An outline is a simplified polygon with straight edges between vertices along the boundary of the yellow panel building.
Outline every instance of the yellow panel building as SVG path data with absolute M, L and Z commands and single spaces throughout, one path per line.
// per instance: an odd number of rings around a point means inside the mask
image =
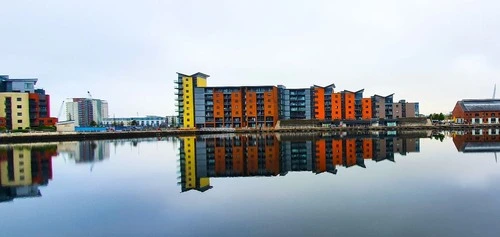
M 0 174 L 1 186 L 7 187 L 8 186 L 24 186 L 32 184 L 31 156 L 31 149 L 28 147 L 15 147 L 12 151 L 12 156 L 13 158 L 10 164 L 8 160 L 0 161 Z
M 181 168 L 182 186 L 182 192 L 193 190 L 197 190 L 203 192 L 211 188 L 210 183 L 210 179 L 207 177 L 198 177 L 197 172 L 196 146 L 196 140 L 195 136 L 189 136 L 187 137 L 181 137 Z
M 195 129 L 195 100 L 194 88 L 199 87 L 207 87 L 207 81 L 208 75 L 199 72 L 192 75 L 188 75 L 177 73 L 179 79 L 175 80 L 176 86 L 177 103 L 176 104 L 180 127 L 186 129 Z
M 30 128 L 29 109 L 29 93 L 15 92 L 5 92 L 0 94 L 0 117 L 6 118 L 7 125 L 7 129 L 13 129 L 11 130 Z

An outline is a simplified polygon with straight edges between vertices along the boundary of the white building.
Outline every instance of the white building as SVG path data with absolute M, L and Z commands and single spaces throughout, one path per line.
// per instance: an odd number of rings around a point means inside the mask
M 108 118 L 104 118 L 103 121 L 103 125 L 106 126 L 121 126 L 119 125 L 127 126 L 131 126 L 133 121 L 136 121 L 137 126 L 157 127 L 164 126 L 166 123 L 166 117 L 158 116 L 146 116 L 144 117 L 126 117 Z

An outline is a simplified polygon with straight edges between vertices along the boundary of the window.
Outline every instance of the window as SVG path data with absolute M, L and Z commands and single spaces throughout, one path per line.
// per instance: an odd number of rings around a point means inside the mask
M 25 83 L 24 87 L 25 85 L 25 89 L 33 89 L 34 87 L 33 83 Z
M 17 108 L 20 109 L 22 108 L 22 105 L 17 105 Z
M 17 100 L 18 101 L 22 101 L 22 98 L 18 97 Z
M 22 123 L 22 120 L 17 120 L 18 123 Z
M 18 116 L 22 116 L 22 112 L 18 112 L 17 115 Z

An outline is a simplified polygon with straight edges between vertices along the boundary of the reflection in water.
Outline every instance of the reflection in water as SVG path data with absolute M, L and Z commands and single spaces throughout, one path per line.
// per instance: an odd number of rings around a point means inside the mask
M 57 146 L 48 144 L 40 144 L 35 145 L 24 145 L 2 146 L 0 148 L 0 202 L 11 201 L 15 198 L 36 197 L 41 196 L 41 193 L 38 187 L 47 185 L 49 180 L 52 179 L 52 157 L 57 155 Z
M 489 152 L 494 154 L 496 161 L 497 159 L 497 152 L 500 152 L 500 129 L 475 129 L 477 130 L 463 131 L 452 135 L 454 144 L 459 152 L 470 153 L 478 153 Z
M 0 145 L 0 202 L 11 201 L 16 198 L 35 197 L 42 196 L 38 186 L 46 186 L 52 178 L 52 157 L 60 155 L 65 159 L 74 160 L 75 163 L 92 163 L 102 161 L 110 158 L 110 145 L 113 144 L 115 148 L 119 146 L 126 145 L 136 146 L 141 142 L 156 142 L 159 138 L 142 138 L 138 139 L 110 140 L 48 143 L 24 144 Z M 164 140 L 171 140 L 172 138 Z
M 78 141 L 71 142 L 67 142 L 59 143 L 57 147 L 59 152 L 64 158 L 68 158 L 73 160 L 77 163 L 85 163 L 101 161 L 110 157 L 110 141 L 104 140 L 97 141 L 84 141 L 76 142 Z
M 210 177 L 267 176 L 285 175 L 291 171 L 310 171 L 316 174 L 326 172 L 336 174 L 338 166 L 346 167 L 357 166 L 365 168 L 364 160 L 368 159 L 376 161 L 389 160 L 394 162 L 394 153 L 405 155 L 410 152 L 420 152 L 420 143 L 418 137 L 372 136 L 368 135 L 362 136 L 332 137 L 267 135 L 261 136 L 242 136 L 213 137 L 209 136 L 189 137 L 182 137 L 180 149 L 180 184 L 182 193 L 193 189 L 203 192 L 211 188 Z

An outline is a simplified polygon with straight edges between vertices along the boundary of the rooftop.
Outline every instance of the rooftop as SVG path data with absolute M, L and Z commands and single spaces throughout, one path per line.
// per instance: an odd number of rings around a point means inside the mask
M 500 111 L 500 99 L 465 99 L 463 100 L 458 102 L 465 112 L 472 112 L 491 111 Z

